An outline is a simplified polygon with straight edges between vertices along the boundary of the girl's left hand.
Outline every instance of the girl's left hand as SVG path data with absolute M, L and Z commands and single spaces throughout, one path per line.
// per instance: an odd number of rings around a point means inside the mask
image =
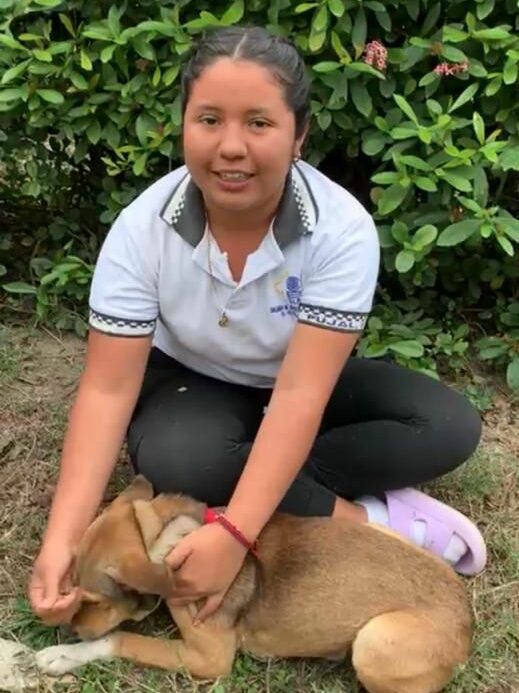
M 165 559 L 167 564 L 175 571 L 175 583 L 172 597 L 167 600 L 174 606 L 186 604 L 206 597 L 205 603 L 195 617 L 195 623 L 201 622 L 216 611 L 243 564 L 247 551 L 225 528 L 215 522 L 202 526 L 181 540 Z

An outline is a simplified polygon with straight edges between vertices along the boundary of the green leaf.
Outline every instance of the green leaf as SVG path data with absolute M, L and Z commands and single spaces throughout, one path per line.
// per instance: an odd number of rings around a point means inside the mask
M 387 32 L 391 32 L 392 28 L 392 23 L 391 18 L 386 9 L 384 11 L 376 12 L 375 15 L 380 26 Z
M 418 126 L 418 120 L 416 115 L 414 111 L 409 103 L 403 96 L 396 94 L 392 96 L 402 112 L 413 122 Z
M 479 143 L 483 145 L 485 141 L 485 124 L 483 119 L 481 115 L 476 111 L 473 114 L 473 125 L 475 133 Z
M 317 122 L 322 131 L 327 130 L 330 125 L 332 121 L 332 116 L 329 110 L 324 109 L 317 115 Z
M 316 7 L 318 7 L 319 3 L 317 2 L 308 2 L 306 3 L 302 3 L 296 6 L 294 10 L 295 15 L 296 14 L 300 14 L 312 9 Z
M 341 60 L 345 60 L 346 62 L 350 62 L 351 58 L 348 52 L 344 47 L 338 34 L 334 31 L 332 31 L 330 37 L 331 35 L 331 44 L 333 49 L 337 55 Z
M 52 104 L 60 105 L 60 104 L 64 103 L 64 99 L 63 94 L 55 90 L 47 89 L 37 89 L 36 92 L 42 99 Z
M 422 26 L 421 31 L 422 35 L 426 35 L 437 26 L 442 11 L 442 7 L 440 2 L 435 3 L 437 4 L 432 5 L 426 16 Z
M 76 33 L 74 29 L 73 25 L 70 19 L 67 15 L 63 13 L 59 13 L 59 18 L 63 25 L 67 30 L 70 35 L 74 38 L 76 37 Z
M 459 245 L 472 236 L 479 228 L 481 224 L 481 221 L 477 219 L 467 219 L 447 226 L 440 234 L 437 241 L 437 245 L 443 247 L 449 247 Z
M 9 48 L 17 50 L 22 50 L 27 52 L 27 49 L 18 41 L 11 36 L 6 34 L 0 34 L 0 45 L 4 45 Z
M 99 140 L 101 136 L 102 130 L 101 132 L 101 127 L 97 119 L 91 121 L 86 131 L 86 134 L 90 142 L 95 145 Z
M 401 275 L 407 272 L 412 268 L 415 263 L 415 257 L 412 251 L 408 250 L 402 250 L 397 254 L 395 262 L 395 266 L 397 270 Z
M 33 52 L 34 57 L 38 60 L 42 62 L 46 62 L 48 63 L 52 62 L 52 55 L 49 51 L 45 50 L 35 49 Z
M 316 33 L 320 33 L 325 32 L 327 27 L 328 21 L 328 10 L 326 5 L 322 5 L 318 11 L 316 12 L 312 21 L 312 32 Z
M 490 28 L 479 30 L 474 31 L 472 34 L 473 38 L 485 41 L 500 40 L 508 39 L 509 38 L 513 38 L 507 29 L 497 27 L 495 28 Z
M 467 87 L 458 97 L 447 111 L 450 113 L 459 108 L 473 98 L 477 92 L 479 88 L 479 82 L 475 82 Z
M 363 52 L 367 36 L 367 25 L 366 14 L 364 8 L 360 6 L 356 14 L 352 30 L 351 39 L 356 51 L 356 57 L 359 57 Z
M 49 8 L 53 8 L 58 6 L 62 4 L 63 0 L 34 0 L 35 3 L 41 6 Z
M 148 154 L 149 153 L 145 152 L 139 156 L 135 162 L 133 166 L 133 171 L 134 175 L 139 176 L 145 171 Z
M 318 73 L 328 73 L 336 70 L 341 68 L 341 63 L 334 61 L 322 61 L 312 66 L 313 70 Z
M 110 62 L 117 47 L 116 43 L 104 47 L 101 51 L 100 55 L 101 63 L 105 64 Z
M 353 80 L 350 85 L 350 90 L 352 101 L 358 111 L 367 118 L 371 114 L 373 107 L 372 99 L 365 85 L 357 80 Z
M 348 64 L 347 66 L 347 70 L 352 70 L 356 72 L 361 73 L 369 74 L 376 77 L 381 80 L 385 80 L 385 76 L 384 73 L 367 64 L 363 62 L 359 62 L 355 61 Z
M 499 221 L 502 224 L 504 232 L 515 242 L 519 244 L 519 220 L 512 220 L 504 218 L 498 217 L 494 217 L 495 222 Z
M 17 100 L 25 96 L 25 92 L 20 88 L 8 88 L 6 89 L 0 90 L 0 102 L 4 103 L 7 102 Z
M 83 69 L 87 71 L 91 71 L 93 67 L 92 63 L 89 57 L 86 52 L 82 49 L 80 52 L 80 64 Z
M 421 249 L 433 243 L 436 239 L 438 235 L 438 230 L 434 225 L 428 224 L 418 229 L 413 238 L 413 244 Z
M 482 166 L 476 166 L 474 170 L 474 177 L 473 181 L 474 185 L 474 199 L 481 207 L 486 208 L 488 201 L 488 191 L 489 193 L 488 181 L 485 170 Z
M 432 170 L 432 166 L 422 159 L 413 155 L 400 155 L 397 160 L 398 162 L 411 167 L 418 170 L 428 172 Z
M 409 126 L 398 126 L 393 128 L 390 133 L 393 138 L 397 140 L 406 139 L 413 137 L 413 138 L 417 136 L 418 132 L 417 130 Z
M 27 59 L 12 67 L 6 70 L 2 76 L 1 84 L 5 84 L 15 79 L 24 72 L 31 61 L 31 59 Z
M 454 63 L 463 63 L 467 61 L 467 57 L 464 52 L 452 46 L 444 44 L 441 50 L 441 56 L 447 60 Z
M 365 134 L 362 140 L 362 149 L 365 154 L 369 156 L 374 156 L 378 154 L 382 151 L 386 144 L 387 140 L 384 134 L 376 131 Z
M 388 345 L 389 349 L 405 357 L 410 358 L 420 358 L 424 353 L 424 349 L 423 345 L 419 342 L 415 340 L 404 340 Z
M 414 180 L 415 185 L 419 188 L 425 191 L 430 192 L 436 192 L 438 188 L 437 187 L 436 183 L 433 179 L 423 176 L 417 176 Z
M 150 61 L 155 61 L 155 52 L 153 47 L 145 36 L 146 35 L 140 35 L 133 38 L 131 42 L 137 53 L 143 58 Z
M 499 164 L 503 171 L 508 171 L 511 169 L 515 171 L 519 171 L 519 144 L 516 144 L 512 146 L 507 146 L 499 158 Z
M 479 2 L 476 8 L 476 15 L 480 21 L 486 18 L 494 10 L 495 0 L 484 0 L 481 2 Z
M 505 236 L 497 236 L 497 240 L 502 249 L 504 250 L 506 254 L 513 258 L 514 255 L 514 248 L 512 244 L 509 239 Z
M 466 178 L 459 174 L 449 171 L 444 170 L 440 177 L 447 182 L 453 187 L 463 192 L 472 192 L 472 185 L 470 181 Z
M 375 174 L 371 178 L 372 182 L 376 184 L 386 185 L 391 184 L 398 182 L 400 178 L 400 174 L 395 171 L 386 171 Z
M 222 25 L 227 26 L 232 25 L 238 23 L 242 19 L 244 12 L 244 0 L 235 0 L 235 2 L 227 9 L 223 15 L 220 20 Z
M 170 86 L 174 82 L 178 76 L 180 69 L 180 65 L 174 65 L 166 70 L 161 78 L 166 86 Z
M 512 361 L 508 364 L 506 374 L 506 380 L 509 387 L 514 391 L 519 391 L 519 356 L 515 356 Z
M 378 212 L 384 216 L 389 214 L 400 206 L 407 194 L 409 188 L 405 188 L 398 183 L 389 186 L 381 195 L 377 202 L 378 206 Z
M 518 67 L 517 62 L 513 61 L 509 59 L 506 63 L 503 72 L 503 78 L 504 84 L 509 85 L 514 83 L 517 81 L 518 73 Z
M 320 50 L 323 46 L 326 39 L 326 30 L 321 32 L 312 32 L 309 38 L 308 43 L 309 47 L 312 52 L 316 52 Z
M 9 283 L 2 286 L 4 290 L 10 293 L 25 294 L 37 294 L 37 289 L 33 286 L 25 282 L 19 281 L 14 281 L 16 282 Z
M 418 83 L 420 87 L 424 87 L 429 86 L 429 85 L 439 81 L 439 75 L 433 72 L 428 72 L 420 79 Z
M 331 13 L 337 18 L 341 18 L 345 10 L 345 6 L 343 0 L 328 0 L 328 7 Z
M 469 36 L 469 34 L 454 27 L 449 25 L 445 25 L 442 30 L 443 36 L 443 41 L 445 42 L 458 43 L 466 40 Z

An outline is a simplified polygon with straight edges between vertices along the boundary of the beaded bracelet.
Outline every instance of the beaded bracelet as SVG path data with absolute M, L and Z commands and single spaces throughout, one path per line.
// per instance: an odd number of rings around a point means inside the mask
M 218 522 L 223 527 L 254 556 L 258 559 L 257 546 L 257 542 L 255 541 L 251 543 L 234 524 L 231 523 L 223 514 L 216 512 L 209 508 L 206 508 L 204 515 L 204 523 L 209 524 L 207 523 Z

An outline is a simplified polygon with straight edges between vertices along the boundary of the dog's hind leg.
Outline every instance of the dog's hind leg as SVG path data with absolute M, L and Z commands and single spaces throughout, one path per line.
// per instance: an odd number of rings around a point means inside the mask
M 387 613 L 373 618 L 360 630 L 353 644 L 352 661 L 359 680 L 370 693 L 436 693 L 442 690 L 452 677 L 456 666 L 464 663 L 468 659 L 470 648 L 470 629 L 459 628 L 457 634 L 453 633 L 452 617 L 434 610 L 412 608 Z

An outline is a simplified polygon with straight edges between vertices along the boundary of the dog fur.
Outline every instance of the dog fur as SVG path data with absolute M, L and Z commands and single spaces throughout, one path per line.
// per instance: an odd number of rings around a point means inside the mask
M 218 611 L 199 626 L 192 625 L 197 605 L 174 606 L 166 601 L 174 591 L 174 576 L 163 560 L 181 538 L 201 525 L 205 505 L 185 496 L 164 493 L 154 498 L 152 488 L 143 478 L 139 477 L 91 524 L 79 545 L 75 571 L 83 596 L 71 627 L 84 642 L 48 648 L 37 654 L 39 667 L 48 673 L 61 674 L 96 658 L 122 657 L 143 665 L 173 670 L 186 670 L 193 676 L 207 679 L 229 674 L 238 649 L 257 656 L 350 658 L 359 680 L 370 693 L 434 693 L 445 688 L 457 666 L 465 664 L 470 654 L 473 630 L 473 615 L 463 582 L 445 562 L 387 530 L 371 525 L 329 518 L 300 518 L 276 513 L 259 537 L 258 560 L 249 555 Z M 123 620 L 140 620 L 156 607 L 157 596 L 165 599 L 182 638 L 171 640 L 148 637 L 116 629 Z

